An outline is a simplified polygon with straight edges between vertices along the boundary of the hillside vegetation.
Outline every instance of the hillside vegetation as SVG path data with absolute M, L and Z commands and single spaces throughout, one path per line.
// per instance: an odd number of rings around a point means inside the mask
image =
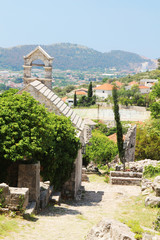
M 50 55 L 54 58 L 53 64 L 54 68 L 65 70 L 67 69 L 76 70 L 91 70 L 89 69 L 98 70 L 103 70 L 106 68 L 110 68 L 114 67 L 118 70 L 123 70 L 125 69 L 132 70 L 136 67 L 140 66 L 144 62 L 149 62 L 150 65 L 153 62 L 149 59 L 145 59 L 137 54 L 118 50 L 111 51 L 107 53 L 102 53 L 90 48 L 89 48 L 75 44 L 65 43 L 59 43 L 61 44 L 46 45 L 42 45 L 42 48 Z M 23 57 L 36 48 L 37 45 L 25 45 L 9 48 L 0 48 L 0 65 L 2 69 L 22 70 L 23 61 Z

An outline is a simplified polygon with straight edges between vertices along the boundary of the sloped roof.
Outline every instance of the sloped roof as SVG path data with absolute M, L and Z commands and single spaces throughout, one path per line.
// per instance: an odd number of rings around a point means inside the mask
M 133 85 L 140 85 L 135 81 L 133 81 L 128 84 L 128 85 L 132 86 Z
M 87 92 L 83 91 L 84 90 L 78 91 L 76 89 L 75 93 L 76 91 L 76 95 L 87 95 Z
M 106 83 L 104 84 L 99 86 L 93 89 L 96 90 L 110 90 L 110 92 L 113 88 L 113 85 Z
M 146 86 L 139 86 L 139 89 L 150 89 L 150 87 Z
M 19 91 L 19 93 L 26 91 L 30 93 L 35 99 L 41 103 L 41 99 L 44 98 L 45 98 L 47 102 L 48 100 L 53 107 L 53 109 L 57 109 L 58 113 L 70 118 L 72 123 L 77 129 L 80 133 L 83 130 L 84 126 L 84 122 L 81 117 L 76 114 L 68 105 L 63 102 L 61 98 L 56 95 L 55 93 L 42 83 L 40 81 L 36 80 L 27 85 L 26 87 Z M 42 102 L 43 103 L 44 103 L 43 99 Z
M 25 58 L 24 59 L 28 58 L 32 55 L 37 51 L 40 51 L 48 60 L 52 60 L 54 58 L 52 57 L 47 53 L 46 53 L 42 47 L 39 46 L 37 47 L 27 55 L 23 57 Z
M 108 138 L 116 143 L 117 143 L 117 134 L 115 133 L 109 136 L 108 137 Z M 125 140 L 125 135 L 123 135 L 123 140 Z
M 62 101 L 66 102 L 66 99 L 69 97 L 66 96 L 62 98 Z
M 124 84 L 118 81 L 115 81 L 115 83 L 117 87 L 120 87 Z

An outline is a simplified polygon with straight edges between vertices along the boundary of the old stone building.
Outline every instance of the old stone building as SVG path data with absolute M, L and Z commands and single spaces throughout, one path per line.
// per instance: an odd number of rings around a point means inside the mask
M 42 104 L 44 104 L 48 111 L 53 112 L 58 115 L 63 115 L 70 118 L 73 125 L 77 130 L 77 134 L 83 146 L 88 140 L 89 133 L 87 136 L 85 130 L 86 126 L 81 118 L 55 94 L 52 90 L 52 64 L 53 58 L 48 55 L 39 45 L 36 49 L 24 57 L 24 88 L 17 94 L 21 94 L 24 90 L 29 93 L 37 100 Z M 81 185 L 82 165 L 82 152 L 80 148 L 74 164 L 74 170 L 71 175 L 71 177 L 64 185 L 61 193 L 65 196 L 72 197 L 72 198 L 76 197 L 78 191 Z M 45 74 L 44 78 L 35 78 L 31 77 L 31 72 L 32 66 L 40 66 L 44 67 Z M 44 64 L 32 64 L 36 60 L 40 60 L 44 62 Z M 25 184 L 22 179 L 23 185 L 22 187 L 25 187 Z

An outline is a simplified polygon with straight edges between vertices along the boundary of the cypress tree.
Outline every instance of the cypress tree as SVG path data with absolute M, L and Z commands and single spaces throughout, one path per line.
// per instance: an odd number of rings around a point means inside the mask
M 77 106 L 77 97 L 76 92 L 75 90 L 74 97 L 74 107 Z
M 112 93 L 114 105 L 113 111 L 114 109 L 114 115 L 116 123 L 117 139 L 117 143 L 119 154 L 120 160 L 123 164 L 124 166 L 124 170 L 125 168 L 125 162 L 124 155 L 123 142 L 123 138 L 122 125 L 120 121 L 119 108 L 118 102 L 117 87 L 115 86 L 113 86 Z
M 88 89 L 88 98 L 92 98 L 93 94 L 92 86 L 92 82 L 90 82 Z

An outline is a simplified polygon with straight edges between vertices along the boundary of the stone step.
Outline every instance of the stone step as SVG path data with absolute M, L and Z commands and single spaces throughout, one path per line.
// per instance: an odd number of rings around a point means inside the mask
M 36 202 L 32 201 L 33 202 L 29 202 L 29 204 L 27 206 L 25 211 L 23 215 L 24 217 L 29 216 L 34 213 L 35 213 L 36 207 Z
M 141 186 L 141 183 L 142 179 L 140 178 L 136 178 L 124 177 L 126 178 L 122 177 L 110 177 L 110 182 L 111 184 L 124 185 L 134 185 Z
M 54 192 L 53 190 L 51 197 L 50 195 L 50 200 L 52 203 L 60 205 L 61 196 L 61 192 Z
M 142 178 L 143 174 L 142 173 L 129 171 L 128 172 L 118 171 L 111 171 L 110 174 L 111 177 L 122 177 L 126 178 L 124 177 L 137 178 Z

